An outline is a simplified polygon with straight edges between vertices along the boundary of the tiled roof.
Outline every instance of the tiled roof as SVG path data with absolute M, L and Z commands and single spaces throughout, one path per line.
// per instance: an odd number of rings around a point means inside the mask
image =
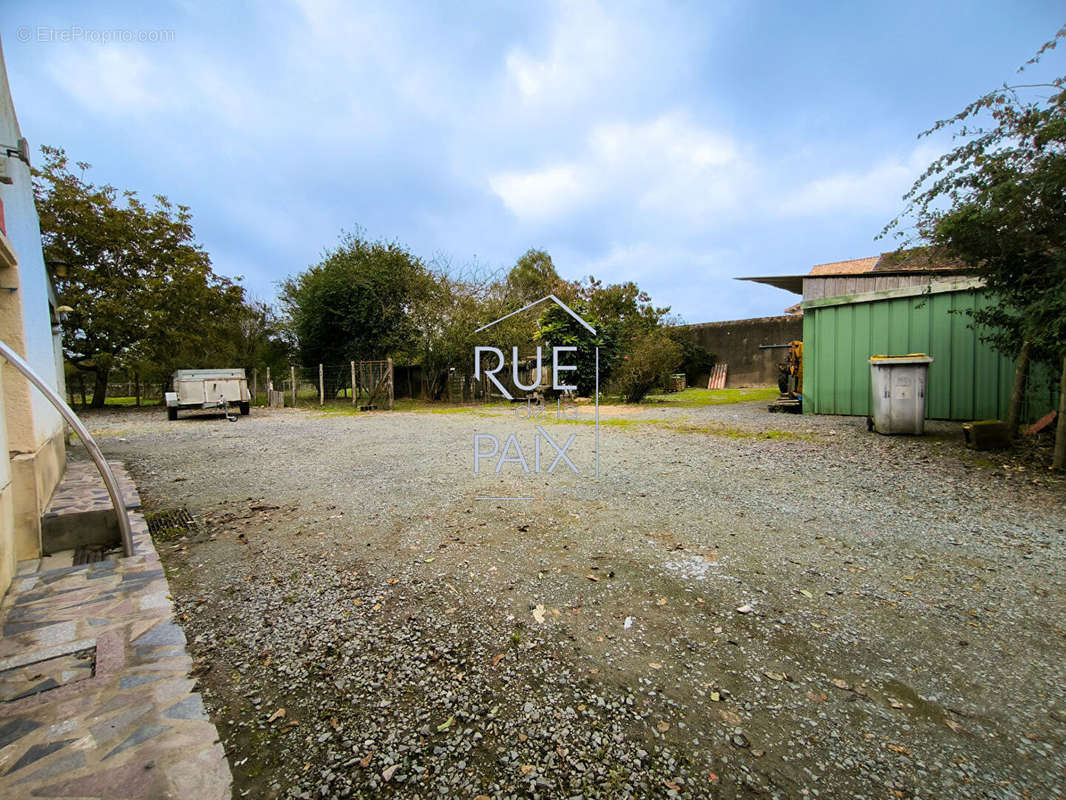
M 810 271 L 809 276 L 859 275 L 872 272 L 928 271 L 966 270 L 967 266 L 958 260 L 939 254 L 932 247 L 919 247 L 901 251 L 894 251 L 883 253 L 878 256 L 815 265 Z
M 873 271 L 880 257 L 871 257 L 827 263 L 816 265 L 811 270 L 810 275 L 815 276 L 842 275 L 849 275 Z

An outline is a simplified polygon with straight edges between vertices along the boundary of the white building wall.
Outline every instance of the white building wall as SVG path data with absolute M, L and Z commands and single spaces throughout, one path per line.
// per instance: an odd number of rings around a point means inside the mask
M 13 180 L 12 184 L 0 184 L 0 197 L 3 201 L 8 238 L 18 258 L 18 287 L 15 293 L 21 310 L 24 333 L 24 349 L 18 348 L 35 371 L 59 391 L 63 388 L 57 368 L 49 299 L 49 283 L 42 254 L 39 224 L 33 197 L 30 166 L 16 157 L 5 157 L 7 173 Z M 40 393 L 34 390 L 30 397 L 33 425 L 33 450 L 64 429 L 62 417 Z M 21 135 L 8 83 L 6 69 L 0 51 L 0 146 L 15 147 Z M 8 431 L 8 439 L 16 441 L 19 449 L 26 448 L 14 431 Z
M 0 236 L 0 338 L 26 360 L 43 381 L 62 393 L 64 382 L 52 324 L 56 299 L 43 260 L 38 218 L 34 204 L 30 168 L 17 154 L 21 135 L 12 100 L 3 59 L 0 52 L 0 159 L 10 183 L 0 183 L 6 233 Z M 41 517 L 65 469 L 64 420 L 48 401 L 13 365 L 5 363 L 0 374 L 0 461 L 4 462 L 0 471 L 0 594 L 7 588 L 17 562 L 42 555 Z

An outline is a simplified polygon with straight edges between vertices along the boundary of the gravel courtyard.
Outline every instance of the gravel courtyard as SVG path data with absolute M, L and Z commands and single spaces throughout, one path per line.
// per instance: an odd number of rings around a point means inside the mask
M 1058 797 L 1066 795 L 1066 576 L 1066 482 L 1044 469 L 963 447 L 958 425 L 932 423 L 923 439 L 878 437 L 857 418 L 770 415 L 762 402 L 703 407 L 605 407 L 599 437 L 601 478 L 587 481 L 594 431 L 588 406 L 577 423 L 518 420 L 509 408 L 353 414 L 258 409 L 232 423 L 216 415 L 190 415 L 169 423 L 160 409 L 86 413 L 107 455 L 128 462 L 149 512 L 187 508 L 200 523 L 196 532 L 157 542 L 197 664 L 196 673 L 233 768 L 236 797 L 568 798 L 573 797 Z M 540 424 L 556 443 L 578 434 L 569 454 L 584 474 L 579 481 L 562 461 L 553 474 L 526 475 L 514 461 L 495 473 L 498 454 L 473 472 L 474 434 L 517 435 L 532 470 L 532 424 Z M 553 498 L 554 488 L 598 486 L 594 499 Z M 557 455 L 546 443 L 541 470 Z M 532 501 L 477 500 L 519 495 Z

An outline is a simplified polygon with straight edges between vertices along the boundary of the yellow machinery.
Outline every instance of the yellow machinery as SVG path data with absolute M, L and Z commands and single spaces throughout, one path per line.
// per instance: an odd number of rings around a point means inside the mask
M 803 342 L 799 340 L 794 340 L 786 344 L 772 345 L 761 345 L 760 349 L 788 349 L 784 361 L 778 363 L 779 376 L 778 381 L 779 389 L 781 393 L 780 397 L 769 405 L 769 411 L 774 412 L 783 412 L 800 413 L 802 409 L 803 371 Z

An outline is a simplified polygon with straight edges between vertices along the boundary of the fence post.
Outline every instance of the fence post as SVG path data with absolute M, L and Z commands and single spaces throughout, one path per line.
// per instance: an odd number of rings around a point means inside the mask
M 394 404 L 394 369 L 393 360 L 391 357 L 387 359 L 388 371 L 389 376 L 388 379 L 388 395 L 389 411 L 393 410 Z
M 258 392 L 257 369 L 253 367 L 253 381 L 252 400 L 253 406 L 257 402 L 256 400 Z
M 268 365 L 266 368 L 266 387 L 268 392 L 274 389 L 273 385 L 271 381 L 270 367 Z
M 290 365 L 291 395 L 292 393 L 292 404 L 295 409 L 297 400 L 297 392 L 295 370 L 294 365 Z
M 355 362 L 354 360 L 350 362 L 352 394 L 352 399 L 353 407 L 358 405 L 356 386 L 356 371 Z
M 320 400 L 319 404 L 320 406 L 324 405 L 324 371 L 323 364 L 319 363 L 319 390 Z

